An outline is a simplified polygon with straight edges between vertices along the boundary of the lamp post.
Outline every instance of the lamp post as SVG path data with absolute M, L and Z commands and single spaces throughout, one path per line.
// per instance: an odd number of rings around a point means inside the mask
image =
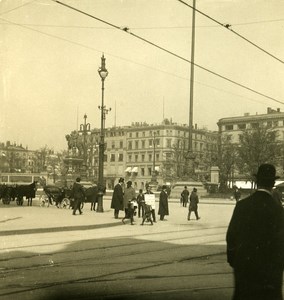
M 105 117 L 108 111 L 110 111 L 105 108 L 104 101 L 104 82 L 107 76 L 108 76 L 108 72 L 105 66 L 105 59 L 104 55 L 102 55 L 101 60 L 101 66 L 98 70 L 98 72 L 102 82 L 102 93 L 101 106 L 97 107 L 101 110 L 101 129 L 100 133 L 99 152 L 99 166 L 98 183 L 99 187 L 97 212 L 103 212 L 103 203 L 104 183 L 103 173 L 104 169 L 104 151 L 105 149 L 104 136 Z
M 90 131 L 90 123 L 88 123 L 86 122 L 87 116 L 85 113 L 84 118 L 84 124 L 80 124 L 80 128 L 79 133 L 83 135 L 83 154 L 84 172 L 84 176 L 88 177 L 88 174 L 87 169 L 88 171 L 87 162 L 87 144 L 86 137 Z

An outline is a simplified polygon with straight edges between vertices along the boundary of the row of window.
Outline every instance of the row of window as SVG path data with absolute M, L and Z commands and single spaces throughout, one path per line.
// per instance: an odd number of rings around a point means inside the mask
M 250 129 L 254 129 L 258 128 L 262 125 L 267 127 L 270 128 L 274 127 L 283 126 L 284 124 L 284 122 L 283 121 L 273 120 L 275 121 L 257 122 L 247 123 L 233 124 L 229 124 L 224 126 L 225 130 L 232 130 L 237 129 L 241 130 Z

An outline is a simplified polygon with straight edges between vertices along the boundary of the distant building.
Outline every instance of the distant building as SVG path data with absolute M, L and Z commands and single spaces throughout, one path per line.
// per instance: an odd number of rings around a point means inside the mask
M 228 117 L 220 119 L 217 124 L 218 126 L 220 137 L 224 136 L 229 137 L 232 143 L 239 144 L 239 136 L 244 130 L 249 129 L 254 129 L 260 126 L 265 126 L 272 129 L 278 131 L 278 136 L 277 134 L 279 140 L 284 141 L 284 112 L 281 112 L 279 107 L 276 111 L 268 106 L 266 114 L 261 114 L 251 115 L 245 112 L 244 116 L 234 117 Z
M 149 183 L 154 177 L 160 185 L 167 181 L 171 181 L 178 176 L 181 176 L 185 163 L 184 155 L 188 148 L 188 125 L 181 125 L 166 119 L 160 124 L 151 124 L 135 122 L 128 126 L 105 128 L 105 135 L 104 176 L 107 188 L 113 188 L 119 177 L 123 177 L 127 180 L 133 181 L 133 186 L 137 189 L 144 188 L 147 182 Z M 217 143 L 218 133 L 209 131 L 206 129 L 199 129 L 196 124 L 193 130 L 193 151 L 196 155 L 195 164 L 196 173 L 203 179 L 209 175 L 211 163 L 217 156 Z M 97 142 L 90 147 L 90 143 L 81 149 L 93 149 L 87 152 L 92 155 L 87 161 L 89 177 L 96 181 L 98 164 L 98 144 L 100 137 L 100 129 L 92 129 L 90 136 L 87 140 Z M 73 144 L 82 144 L 83 136 L 77 135 L 78 140 Z M 83 151 L 77 155 L 82 156 Z
M 277 132 L 276 137 L 278 141 L 284 141 L 284 112 L 280 112 L 280 108 L 274 109 L 268 107 L 266 114 L 259 114 L 251 115 L 248 113 L 246 113 L 242 116 L 232 117 L 228 117 L 220 119 L 217 124 L 218 125 L 219 139 L 219 150 L 221 154 L 222 148 L 222 144 L 224 140 L 231 141 L 229 142 L 233 144 L 238 145 L 240 141 L 240 135 L 246 130 L 251 130 L 256 129 L 260 127 L 265 127 L 272 130 Z M 230 179 L 232 186 L 236 180 L 244 179 L 244 176 L 238 172 L 237 168 L 233 164 Z M 282 174 L 283 168 L 283 159 L 280 159 L 279 161 L 281 165 L 276 166 Z
M 38 151 L 33 151 L 23 147 L 22 145 L 18 145 L 9 141 L 5 143 L 0 143 L 0 172 L 21 173 L 31 173 L 40 172 L 41 170 L 39 155 Z

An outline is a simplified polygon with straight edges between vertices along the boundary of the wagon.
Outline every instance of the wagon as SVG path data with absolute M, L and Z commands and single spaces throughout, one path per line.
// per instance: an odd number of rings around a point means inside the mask
M 63 207 L 67 207 L 69 204 L 68 194 L 68 190 L 63 187 L 59 187 L 54 185 L 46 185 L 43 189 L 48 199 L 49 204 L 53 204 L 54 203 L 58 208 L 62 206 L 63 204 Z

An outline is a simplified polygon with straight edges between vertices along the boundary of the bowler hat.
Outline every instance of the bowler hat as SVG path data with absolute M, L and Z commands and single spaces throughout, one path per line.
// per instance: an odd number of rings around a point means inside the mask
M 124 178 L 120 177 L 119 179 L 119 183 L 122 182 L 124 182 Z
M 261 164 L 258 169 L 257 174 L 255 174 L 256 178 L 256 179 L 265 180 L 274 180 L 280 178 L 279 176 L 276 176 L 276 171 L 275 167 L 271 164 Z
M 127 185 L 131 185 L 130 186 L 132 185 L 132 181 L 127 181 Z

